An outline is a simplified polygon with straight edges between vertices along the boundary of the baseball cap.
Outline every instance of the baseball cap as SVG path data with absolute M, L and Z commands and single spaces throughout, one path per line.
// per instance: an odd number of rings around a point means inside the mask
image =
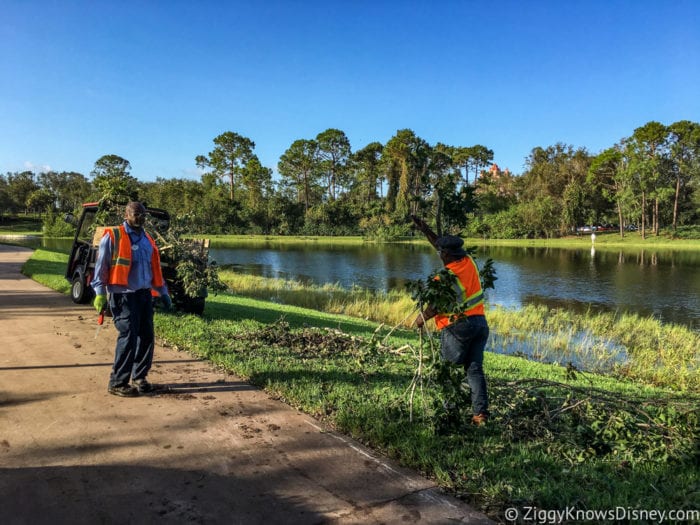
M 455 257 L 463 257 L 467 255 L 467 253 L 463 248 L 464 241 L 460 237 L 452 235 L 446 235 L 438 238 L 436 243 L 439 253 Z

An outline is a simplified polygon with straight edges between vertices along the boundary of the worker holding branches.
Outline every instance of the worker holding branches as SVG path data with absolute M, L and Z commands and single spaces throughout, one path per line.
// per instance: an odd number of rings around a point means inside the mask
M 435 318 L 436 327 L 440 331 L 441 355 L 445 360 L 464 366 L 466 382 L 470 388 L 473 414 L 472 423 L 479 426 L 487 422 L 489 416 L 487 387 L 483 367 L 483 358 L 485 346 L 489 335 L 489 329 L 484 310 L 484 296 L 478 268 L 475 261 L 463 248 L 463 241 L 459 236 L 447 235 L 438 237 L 422 219 L 412 216 L 416 228 L 421 231 L 436 249 L 446 269 L 455 276 L 457 300 L 463 310 L 457 313 L 451 312 L 439 312 L 434 305 L 428 305 L 415 319 L 414 324 L 421 329 L 427 320 Z

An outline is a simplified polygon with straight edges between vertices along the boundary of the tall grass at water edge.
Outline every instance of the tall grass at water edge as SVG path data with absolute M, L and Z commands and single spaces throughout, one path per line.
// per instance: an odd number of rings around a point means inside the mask
M 589 371 L 636 379 L 656 385 L 664 385 L 683 390 L 700 390 L 700 334 L 682 326 L 662 323 L 655 319 L 627 313 L 592 313 L 581 314 L 535 305 L 528 305 L 518 310 L 495 307 L 489 308 L 488 315 L 492 336 L 488 350 L 519 355 L 547 362 L 573 365 Z M 294 281 L 239 274 L 228 270 L 221 270 L 221 278 L 234 293 L 249 297 L 365 319 L 392 326 L 409 327 L 417 313 L 416 306 L 407 291 L 374 292 L 360 288 L 345 289 L 336 284 L 310 285 Z
M 282 304 L 289 304 L 336 314 L 342 314 L 382 323 L 393 326 L 401 324 L 408 326 L 412 320 L 409 316 L 416 308 L 408 293 L 400 291 L 376 292 L 358 287 L 346 289 L 338 284 L 310 285 L 298 281 L 241 274 L 230 270 L 220 270 L 219 274 L 221 279 L 233 293 Z
M 656 319 L 629 313 L 589 313 L 581 315 L 561 309 L 552 309 L 539 305 L 527 305 L 515 312 L 504 308 L 494 308 L 490 310 L 489 317 L 498 334 L 504 338 L 527 339 L 529 334 L 549 334 L 553 337 L 543 350 L 549 360 L 555 360 L 557 356 L 568 352 L 575 356 L 590 355 L 589 362 L 599 362 L 609 366 L 609 373 L 641 380 L 658 385 L 666 385 L 683 390 L 698 390 L 700 386 L 700 333 L 683 326 L 662 323 Z

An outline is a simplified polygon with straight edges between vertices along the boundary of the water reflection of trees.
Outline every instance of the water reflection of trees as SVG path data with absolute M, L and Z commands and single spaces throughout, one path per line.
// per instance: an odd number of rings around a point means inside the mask
M 700 265 L 700 253 L 691 251 L 653 250 L 644 249 L 626 250 L 611 250 L 596 246 L 595 259 L 606 264 L 616 264 L 621 265 L 634 262 L 636 266 L 667 266 L 686 265 L 692 267 Z M 562 264 L 579 263 L 584 260 L 589 261 L 592 253 L 589 248 L 581 249 L 567 249 L 547 247 L 525 247 L 493 246 L 493 247 L 480 247 L 485 256 L 503 260 L 514 261 L 525 265 L 539 261 L 547 261 L 550 266 L 553 260 Z
M 661 316 L 664 320 L 688 324 L 700 315 L 697 298 L 700 293 L 700 252 L 673 252 L 669 250 L 615 250 L 596 247 L 595 256 L 591 256 L 590 248 L 578 250 L 537 247 L 479 246 L 476 261 L 482 262 L 489 257 L 493 258 L 499 280 L 489 297 L 494 303 L 512 307 L 533 303 L 565 308 L 577 312 L 594 310 L 635 312 L 643 316 L 650 315 Z M 403 290 L 408 280 L 421 279 L 441 266 L 439 258 L 430 247 L 380 244 L 348 247 L 306 247 L 303 251 L 288 249 L 278 251 L 275 257 L 265 258 L 266 248 L 229 250 L 230 261 L 239 266 L 260 266 L 247 271 L 253 273 L 266 273 L 293 279 L 303 276 L 315 283 L 336 282 L 348 288 L 354 285 L 378 291 Z M 214 253 L 217 262 L 225 262 L 224 253 Z

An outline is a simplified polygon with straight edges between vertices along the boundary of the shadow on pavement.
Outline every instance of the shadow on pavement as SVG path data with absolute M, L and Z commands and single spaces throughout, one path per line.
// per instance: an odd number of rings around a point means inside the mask
M 185 524 L 195 523 L 222 524 L 244 523 L 249 524 L 265 523 L 308 524 L 327 522 L 323 516 L 313 511 L 298 497 L 285 497 L 284 477 L 255 476 L 242 479 L 235 472 L 228 475 L 221 475 L 203 471 L 115 465 L 111 466 L 53 466 L 10 469 L 0 467 L 0 503 L 4 525 L 70 523 L 75 524 L 118 523 L 141 524 L 162 523 Z
M 232 382 L 224 382 L 218 381 L 216 382 L 194 383 L 163 383 L 153 384 L 155 390 L 147 395 L 167 395 L 203 393 L 230 392 L 233 391 L 259 390 L 260 389 L 242 381 Z
M 100 367 L 111 367 L 114 363 L 110 360 L 109 362 L 97 363 L 77 363 L 54 365 L 40 365 L 22 366 L 0 367 L 0 371 L 21 370 L 36 370 L 45 369 L 68 368 Z M 153 363 L 159 365 L 166 364 L 197 363 L 205 362 L 198 359 L 191 359 L 189 360 L 180 360 L 156 361 Z

